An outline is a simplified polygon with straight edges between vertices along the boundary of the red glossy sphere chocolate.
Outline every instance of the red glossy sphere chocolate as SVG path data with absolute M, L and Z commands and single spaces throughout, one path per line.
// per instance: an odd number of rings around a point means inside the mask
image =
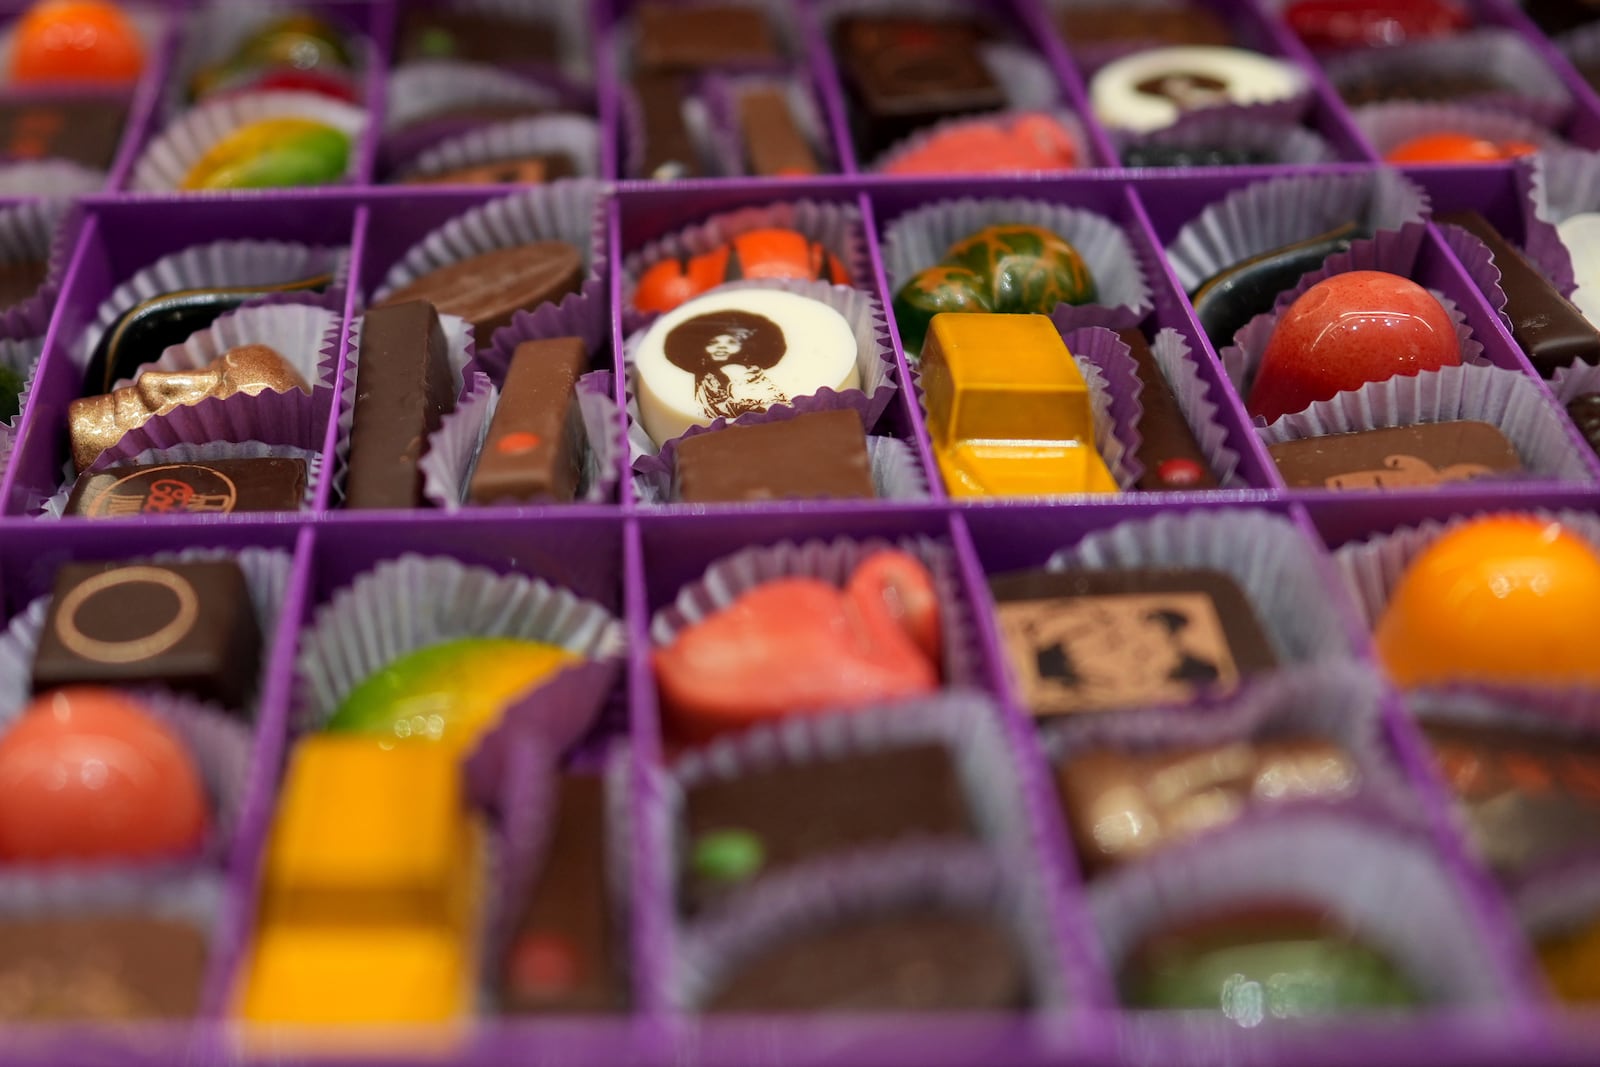
M 1389 162 L 1403 164 L 1449 164 L 1498 163 L 1537 151 L 1537 146 L 1529 142 L 1517 140 L 1497 142 L 1463 133 L 1441 132 L 1412 138 L 1391 149 L 1384 158 Z
M 144 860 L 183 855 L 199 846 L 206 827 L 206 799 L 200 776 L 183 742 L 170 728 L 129 699 L 113 691 L 85 687 L 60 689 L 39 698 L 0 737 L 0 861 L 25 863 L 70 860 Z
M 1285 10 L 1285 18 L 1291 28 L 1310 47 L 1328 49 L 1376 47 L 1446 36 L 1467 28 L 1470 22 L 1462 9 L 1444 0 L 1298 0 Z
M 1398 275 L 1377 271 L 1355 271 L 1336 275 L 1314 285 L 1284 311 L 1268 343 L 1246 404 L 1251 414 L 1272 421 L 1342 392 L 1400 375 L 1408 375 L 1460 364 L 1459 343 L 1454 322 L 1439 302 L 1421 286 Z

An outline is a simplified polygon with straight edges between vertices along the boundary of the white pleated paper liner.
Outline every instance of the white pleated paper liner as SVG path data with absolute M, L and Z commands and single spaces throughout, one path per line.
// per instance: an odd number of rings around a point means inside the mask
M 952 246 L 996 224 L 1037 226 L 1057 234 L 1079 252 L 1095 283 L 1098 295 L 1095 304 L 1056 307 L 1058 325 L 1071 328 L 1098 326 L 1119 329 L 1136 326 L 1153 307 L 1151 288 L 1125 231 L 1107 217 L 1091 211 L 1039 200 L 966 198 L 936 202 L 902 215 L 887 227 L 883 243 L 883 261 L 891 290 L 898 292 L 917 273 L 942 261 Z
M 1248 398 L 1264 355 L 1280 320 L 1295 300 L 1315 284 L 1326 279 L 1325 268 L 1303 277 L 1297 286 L 1280 294 L 1274 310 L 1257 315 L 1236 333 L 1232 343 L 1219 352 L 1219 358 L 1230 381 L 1242 398 Z M 1482 343 L 1476 339 L 1461 310 L 1452 298 L 1434 290 L 1428 290 L 1455 324 L 1462 365 L 1489 365 Z M 1339 263 L 1333 273 L 1347 273 L 1351 270 L 1387 270 L 1384 266 L 1363 264 L 1361 256 L 1351 267 Z M 1352 248 L 1351 252 L 1376 251 L 1380 246 L 1368 244 Z M 1393 263 L 1397 260 L 1378 257 L 1377 263 Z M 1405 272 L 1398 270 L 1388 270 L 1403 277 Z
M 1566 406 L 1579 397 L 1589 393 L 1600 392 L 1600 366 L 1582 362 L 1578 362 L 1557 370 L 1548 385 L 1559 403 Z
M 1243 742 L 1259 744 L 1277 741 L 1316 740 L 1331 742 L 1354 760 L 1359 776 L 1353 795 L 1343 801 L 1382 812 L 1404 824 L 1422 824 L 1417 797 L 1389 743 L 1382 708 L 1386 690 L 1380 677 L 1369 667 L 1353 661 L 1296 666 L 1246 680 L 1240 691 L 1214 706 L 1131 709 L 1113 715 L 1062 716 L 1041 727 L 1041 742 L 1052 764 L 1060 764 L 1093 751 L 1106 750 L 1142 755 Z M 1273 812 L 1294 804 L 1325 810 L 1336 805 L 1323 799 L 1279 796 L 1270 801 Z
M 1458 515 L 1444 521 L 1433 519 L 1341 546 L 1333 552 L 1333 559 L 1370 630 L 1380 619 L 1395 588 L 1416 557 L 1444 534 L 1472 522 L 1495 515 L 1529 517 L 1560 523 L 1563 528 L 1586 541 L 1593 550 L 1600 554 L 1600 518 L 1582 512 L 1539 509 L 1517 510 L 1505 509 L 1476 515 Z
M 1157 146 L 1194 149 L 1218 148 L 1261 152 L 1274 164 L 1308 166 L 1339 161 L 1338 152 L 1320 133 L 1294 123 L 1265 121 L 1249 107 L 1219 107 L 1184 112 L 1174 124 L 1142 134 L 1113 130 L 1110 135 L 1121 153 L 1135 146 Z
M 1591 480 L 1583 455 L 1568 434 L 1561 412 L 1552 406 L 1537 382 L 1520 371 L 1484 365 L 1463 365 L 1370 383 L 1356 390 L 1343 392 L 1258 429 L 1265 444 L 1377 429 L 1466 420 L 1483 422 L 1498 428 L 1511 443 L 1529 476 L 1584 483 Z
M 0 208 L 0 263 L 44 262 L 46 266 L 45 278 L 37 291 L 16 304 L 0 309 L 0 337 L 10 338 L 42 337 L 59 294 L 61 279 L 73 247 L 62 240 L 76 237 L 76 229 L 62 226 L 70 205 L 65 200 L 45 200 Z
M 424 476 L 423 495 L 434 506 L 450 512 L 473 506 L 467 498 L 473 473 L 501 395 L 484 371 L 472 371 L 479 380 L 466 394 L 454 411 L 444 416 L 440 429 L 430 435 L 419 468 Z M 580 377 L 575 386 L 575 398 L 584 432 L 583 473 L 574 499 L 580 503 L 604 503 L 616 489 L 623 451 L 611 371 L 592 371 Z M 528 502 L 505 497 L 493 503 L 514 506 Z
M 1428 193 L 1397 171 L 1381 169 L 1368 173 L 1290 176 L 1252 183 L 1209 205 L 1181 229 L 1166 251 L 1169 262 L 1186 292 L 1194 292 L 1206 279 L 1246 259 L 1305 240 L 1353 221 L 1364 223 L 1388 258 L 1404 265 L 1407 274 L 1426 234 L 1423 222 L 1430 211 Z
M 926 500 L 929 495 L 928 481 L 914 450 L 907 442 L 890 437 L 867 435 L 865 446 L 877 500 Z M 643 505 L 661 505 L 675 502 L 677 451 L 683 441 L 712 431 L 705 427 L 693 427 L 685 434 L 668 442 L 658 453 L 637 455 L 632 464 L 633 481 L 636 496 Z M 767 422 L 785 422 L 802 414 L 792 408 L 778 409 Z
M 1062 108 L 1040 109 L 1012 110 L 945 119 L 923 128 L 894 144 L 869 165 L 868 170 L 878 173 L 908 176 L 938 173 L 1035 173 L 1039 172 L 1000 169 L 980 159 L 973 159 L 968 167 L 936 172 L 908 166 L 909 161 L 948 135 L 988 127 L 998 127 L 1011 134 L 1023 121 L 1044 120 L 1052 123 L 1071 146 L 1073 157 L 1071 161 L 1045 172 L 1052 173 L 1094 166 L 1094 154 L 1081 122 L 1075 114 Z
M 1558 224 L 1577 214 L 1600 211 L 1600 159 L 1594 152 L 1572 148 L 1559 148 L 1543 152 L 1518 166 L 1519 184 L 1524 193 L 1525 253 L 1562 295 L 1570 298 L 1577 286 L 1572 251 L 1566 247 L 1556 228 Z
M 815 157 L 820 174 L 831 172 L 837 168 L 828 127 L 823 115 L 817 88 L 807 72 L 801 71 L 787 76 L 714 74 L 702 80 L 702 90 L 713 149 L 717 157 L 719 171 L 724 174 L 747 176 L 751 174 L 739 119 L 741 98 L 747 93 L 759 90 L 774 90 L 783 95 L 788 111 Z
M 427 234 L 390 268 L 371 298 L 378 305 L 398 290 L 439 269 L 488 252 L 540 241 L 564 241 L 579 250 L 585 270 L 584 292 L 598 291 L 606 266 L 606 231 L 600 183 L 576 179 L 557 181 L 504 196 L 474 207 Z M 479 342 L 489 346 L 494 339 L 485 337 Z
M 637 309 L 635 299 L 639 278 L 650 268 L 665 260 L 681 260 L 706 254 L 749 232 L 775 228 L 795 231 L 834 255 L 849 275 L 849 283 L 869 291 L 873 290 L 871 267 L 859 209 L 853 203 L 798 200 L 744 208 L 714 215 L 695 225 L 655 240 L 625 257 L 623 265 L 622 296 L 624 334 L 637 333 L 660 315 Z
M 127 458 L 105 453 L 88 468 L 88 472 L 99 472 L 119 466 L 146 465 L 162 463 L 202 463 L 223 460 L 268 458 L 299 459 L 307 463 L 306 489 L 299 508 L 303 511 L 311 510 L 322 471 L 322 458 L 319 450 L 290 445 L 270 444 L 258 441 L 236 442 L 215 441 L 204 443 L 182 443 L 163 448 L 153 448 Z M 40 517 L 46 519 L 59 519 L 64 517 L 76 480 L 65 481 L 59 491 L 41 506 Z
M 1289 519 L 1254 510 L 1164 513 L 1150 519 L 1126 521 L 1085 536 L 1077 545 L 1055 552 L 1046 565 L 1051 572 L 1153 568 L 1204 569 L 1220 571 L 1235 580 L 1253 609 L 1280 664 L 1349 660 L 1353 655 L 1340 616 L 1323 583 L 1317 549 Z
M 298 389 L 235 394 L 222 398 L 209 397 L 197 404 L 179 406 L 127 432 L 96 461 L 109 465 L 126 462 L 142 452 L 185 444 L 258 441 L 320 451 L 333 398 L 333 371 L 338 359 L 340 316 L 332 312 L 303 304 L 242 308 L 224 316 L 183 343 L 166 349 L 158 360 L 141 368 L 140 373 L 200 370 L 234 346 L 266 343 L 286 359 L 313 390 L 309 393 Z M 133 383 L 125 378 L 114 385 L 119 389 Z
M 1412 983 L 1424 1005 L 1415 1010 L 1451 1004 L 1492 1008 L 1515 993 L 1502 951 L 1498 952 L 1463 893 L 1434 854 L 1415 837 L 1380 820 L 1319 810 L 1245 817 L 1232 826 L 1197 840 L 1173 845 L 1159 855 L 1107 874 L 1090 889 L 1090 907 L 1113 969 L 1121 969 L 1142 939 L 1170 928 L 1256 905 L 1306 904 L 1329 916 L 1359 941 L 1382 954 Z M 1217 1010 L 1209 1022 L 1221 1030 L 1240 1026 Z
M 158 259 L 123 282 L 103 301 L 72 355 L 78 366 L 86 366 L 101 337 L 112 328 L 123 313 L 147 300 L 181 290 L 282 285 L 326 274 L 333 278 L 323 292 L 284 293 L 251 304 L 306 304 L 342 311 L 349 266 L 347 248 L 313 247 L 298 243 L 248 240 L 224 240 L 191 246 Z
M 669 605 L 657 611 L 651 620 L 650 639 L 658 648 L 673 644 L 679 633 L 728 607 L 745 592 L 778 578 L 809 577 L 844 589 L 861 562 L 874 553 L 893 548 L 916 557 L 930 571 L 937 595 L 943 644 L 940 671 L 944 689 L 980 688 L 981 654 L 973 606 L 962 591 L 954 552 L 949 545 L 923 536 L 891 542 L 883 539 L 786 542 L 742 550 L 711 563 L 701 578 L 683 587 Z
M 0 429 L 13 433 L 17 430 L 31 393 L 45 339 L 41 335 L 27 338 L 0 340 L 0 366 L 16 372 L 23 380 L 23 385 L 17 396 L 18 414 L 0 423 Z
M 562 155 L 571 160 L 578 177 L 592 179 L 599 177 L 599 127 L 591 117 L 571 113 L 554 113 L 482 126 L 439 142 L 401 166 L 395 180 L 403 183 L 418 181 L 461 169 L 544 155 Z
M 246 582 L 263 644 L 261 649 L 262 679 L 266 675 L 272 640 L 283 597 L 290 583 L 291 559 L 290 552 L 251 547 L 238 550 L 188 549 L 178 552 L 165 552 L 124 562 L 192 562 L 230 560 L 238 564 Z M 12 715 L 28 703 L 33 655 L 51 598 L 46 593 L 28 605 L 0 635 L 0 721 Z M 250 711 L 254 708 L 242 708 L 234 711 Z
M 555 644 L 583 658 L 581 662 L 541 682 L 506 707 L 496 732 L 529 733 L 557 755 L 588 732 L 621 670 L 625 639 L 621 624 L 603 607 L 540 579 L 517 574 L 504 575 L 449 558 L 407 554 L 372 567 L 318 608 L 312 625 L 302 633 L 297 664 L 296 726 L 304 731 L 322 728 L 357 685 L 401 656 L 446 641 L 471 637 L 511 638 Z M 492 747 L 488 738 L 479 748 Z
M 348 355 L 343 374 L 344 382 L 339 398 L 338 433 L 335 456 L 332 502 L 336 505 L 345 500 L 351 445 L 351 433 L 354 423 L 364 315 L 350 321 Z M 487 375 L 472 374 L 475 343 L 472 325 L 458 316 L 438 315 L 447 344 L 447 357 L 452 375 L 457 405 L 474 396 L 479 385 L 488 381 Z
M 319 94 L 300 91 L 263 91 L 217 97 L 196 105 L 155 136 L 135 166 L 130 180 L 132 189 L 139 191 L 174 191 L 182 189 L 186 176 L 210 149 L 228 135 L 247 125 L 270 119 L 289 118 L 306 119 L 330 126 L 345 134 L 350 142 L 345 180 L 353 180 L 360 162 L 358 143 L 366 127 L 367 113 L 362 109 Z
M 1411 83 L 1421 82 L 1425 76 L 1444 78 L 1473 74 L 1487 75 L 1497 89 L 1460 98 L 1462 103 L 1521 116 L 1548 128 L 1559 128 L 1574 105 L 1569 91 L 1545 59 L 1514 31 L 1498 28 L 1479 28 L 1452 37 L 1408 43 L 1380 49 L 1363 49 L 1328 58 L 1323 69 L 1337 91 L 1397 77 Z
M 383 127 L 386 137 L 429 117 L 454 111 L 499 105 L 519 105 L 555 109 L 562 104 L 561 94 L 552 88 L 489 65 L 448 59 L 411 62 L 399 67 L 389 76 Z
M 1210 384 L 1203 378 L 1186 339 L 1176 329 L 1164 328 L 1150 342 L 1151 351 L 1175 397 L 1209 467 L 1222 488 L 1238 488 L 1246 484 L 1238 472 L 1239 454 L 1227 444 L 1228 432 L 1219 417 L 1220 406 L 1213 398 Z
M 990 918 L 1007 934 L 1027 975 L 1030 1008 L 1047 1011 L 1067 1003 L 1069 980 L 1054 957 L 1041 889 L 1032 884 L 1025 865 L 1004 866 L 980 846 L 950 844 L 902 844 L 771 877 L 735 905 L 686 930 L 682 938 L 680 966 L 669 998 L 674 1007 L 687 1011 L 702 1010 L 724 985 L 738 982 L 741 968 L 756 962 L 764 952 L 856 921 L 931 913 Z
M 855 411 L 869 429 L 877 424 L 899 387 L 893 376 L 895 365 L 883 311 L 876 297 L 860 290 L 819 281 L 768 279 L 728 283 L 707 291 L 716 294 L 755 289 L 775 289 L 795 293 L 825 304 L 841 314 L 850 326 L 857 344 L 856 361 L 861 387 L 839 391 L 826 387 L 759 412 L 748 413 L 731 420 L 721 416 L 705 426 L 712 431 L 727 426 L 753 426 L 782 417 L 786 409 L 799 413 L 843 409 Z M 658 453 L 660 448 L 643 428 L 637 399 L 636 354 L 648 331 L 643 329 L 628 337 L 623 347 L 627 375 L 628 446 L 631 461 Z
M 1548 129 L 1536 122 L 1518 115 L 1487 110 L 1462 104 L 1400 100 L 1362 106 L 1351 111 L 1354 122 L 1382 158 L 1412 139 L 1435 134 L 1451 133 L 1468 135 L 1499 144 L 1511 141 L 1528 142 L 1543 150 L 1562 145 L 1562 140 Z
M 97 192 L 105 185 L 107 172 L 65 160 L 20 161 L 0 164 L 0 196 L 17 197 L 71 198 Z

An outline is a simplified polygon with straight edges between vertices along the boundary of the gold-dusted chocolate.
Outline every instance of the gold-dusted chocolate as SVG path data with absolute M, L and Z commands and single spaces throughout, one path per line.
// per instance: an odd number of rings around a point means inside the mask
M 69 405 L 68 420 L 73 460 L 79 470 L 85 469 L 105 450 L 115 445 L 124 434 L 158 415 L 211 398 L 224 398 L 239 393 L 254 396 L 266 391 L 281 392 L 299 389 L 310 394 L 311 388 L 285 358 L 269 346 L 252 344 L 229 349 L 199 371 L 145 371 L 133 384 L 105 394 L 77 399 Z

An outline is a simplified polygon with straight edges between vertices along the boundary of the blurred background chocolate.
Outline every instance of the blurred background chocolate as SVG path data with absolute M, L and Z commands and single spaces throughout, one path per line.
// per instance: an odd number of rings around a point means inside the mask
M 31 160 L 56 159 L 72 161 L 94 169 L 108 170 L 115 159 L 129 112 L 129 104 L 123 98 L 79 97 L 33 97 L 0 102 L 0 156 L 11 159 Z
M 745 502 L 791 499 L 869 499 L 876 496 L 860 416 L 846 409 L 804 414 L 790 419 L 744 427 L 733 426 L 680 440 L 676 451 L 676 497 L 684 503 Z
M 554 26 L 540 19 L 526 17 L 520 12 L 516 17 L 491 10 L 407 5 L 401 20 L 396 59 L 398 63 L 434 59 L 448 59 L 491 64 L 556 63 L 560 58 L 560 40 Z

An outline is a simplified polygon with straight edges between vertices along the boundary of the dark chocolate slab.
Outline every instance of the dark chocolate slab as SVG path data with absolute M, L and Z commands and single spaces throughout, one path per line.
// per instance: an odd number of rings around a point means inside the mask
M 0 158 L 15 160 L 57 159 L 71 161 L 96 170 L 109 170 L 114 162 L 128 116 L 129 106 L 126 100 L 112 98 L 39 96 L 14 98 L 0 103 Z
M 367 312 L 363 320 L 352 425 L 345 506 L 351 508 L 411 508 L 423 505 L 421 462 L 428 436 L 439 429 L 444 415 L 455 409 L 456 389 L 448 357 L 448 343 L 434 306 L 422 300 L 392 301 Z
M 1136 486 L 1143 491 L 1210 489 L 1219 485 L 1173 392 L 1140 329 L 1119 330 L 1119 337 L 1128 345 L 1142 388 L 1140 395 L 1142 413 L 1138 427 L 1142 441 L 1138 457 L 1145 469 Z
M 41 260 L 24 261 L 0 264 L 0 309 L 12 307 L 34 296 L 43 284 L 48 274 L 48 264 Z
M 1566 411 L 1592 449 L 1600 455 L 1600 392 L 1580 394 L 1567 403 Z
M 276 511 L 298 511 L 305 500 L 307 472 L 305 460 L 268 457 L 120 466 L 79 475 L 65 509 L 66 516 L 98 518 L 151 514 L 186 514 Z
M 469 500 L 478 505 L 506 499 L 522 502 L 544 499 L 567 502 L 575 497 L 583 473 L 584 429 L 574 393 L 575 382 L 585 372 L 588 356 L 582 339 L 573 337 L 524 342 L 515 349 L 491 424 L 469 484 Z
M 1243 591 L 1230 577 L 1218 571 L 1174 569 L 1029 571 L 991 578 L 999 629 L 1021 699 L 1034 715 L 1043 716 L 1187 702 L 1201 695 L 1231 692 L 1248 675 L 1273 668 L 1278 660 Z
M 562 241 L 540 241 L 491 251 L 463 259 L 429 273 L 389 295 L 378 307 L 385 308 L 412 301 L 427 301 L 440 313 L 458 316 L 472 323 L 477 345 L 488 347 L 496 330 L 508 324 L 516 311 L 532 309 L 578 291 L 583 278 L 583 264 L 580 250 Z
M 1480 421 L 1463 420 L 1313 437 L 1268 445 L 1268 451 L 1290 488 L 1323 488 L 1335 490 L 1396 489 L 1409 490 L 1521 471 L 1523 466 L 1512 443 L 1495 427 Z
M 676 498 L 686 503 L 749 502 L 794 498 L 868 499 L 876 496 L 860 416 L 848 409 L 805 414 L 788 420 L 745 427 L 731 427 L 682 439 L 678 444 L 676 464 Z
M 1451 101 L 1484 94 L 1515 93 L 1515 89 L 1486 74 L 1465 71 L 1448 73 L 1423 68 L 1412 70 L 1393 69 L 1381 71 L 1369 77 L 1344 81 L 1336 87 L 1347 106 L 1354 107 L 1393 100 L 1434 101 Z
M 199 929 L 186 923 L 141 916 L 110 914 L 0 919 L 0 1021 L 19 1023 L 129 1022 L 139 1020 L 188 1020 L 198 1013 L 208 954 L 207 940 Z
M 781 57 L 778 44 L 763 10 L 759 7 L 710 3 L 674 4 L 647 2 L 638 7 L 635 14 L 637 31 L 636 64 L 641 70 L 662 73 L 690 73 L 717 67 L 777 63 Z
M 680 76 L 669 74 L 640 74 L 632 82 L 633 96 L 639 111 L 642 161 L 635 177 L 668 180 L 698 176 L 701 172 L 698 150 L 683 114 L 683 100 L 688 91 L 688 83 Z
M 1134 6 L 1083 6 L 1072 4 L 1057 11 L 1056 26 L 1066 43 L 1073 47 L 1131 42 L 1168 46 L 1193 45 L 1227 46 L 1234 43 L 1233 36 L 1226 24 L 1209 10 L 1200 7 L 1182 6 L 1153 10 Z
M 554 27 L 543 21 L 508 17 L 494 12 L 410 6 L 402 16 L 396 63 L 445 59 L 500 65 L 534 62 L 555 63 L 560 59 L 560 41 Z

